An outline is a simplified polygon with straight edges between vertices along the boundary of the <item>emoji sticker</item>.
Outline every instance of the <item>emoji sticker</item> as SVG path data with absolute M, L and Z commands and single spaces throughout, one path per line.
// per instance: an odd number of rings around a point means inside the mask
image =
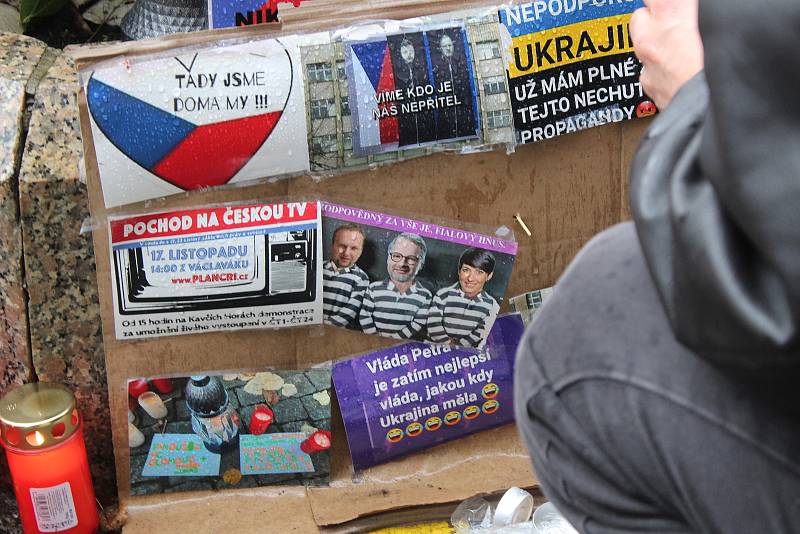
M 470 405 L 464 409 L 463 414 L 465 419 L 470 420 L 475 418 L 480 415 L 481 411 L 479 407 L 474 405 Z
M 499 407 L 499 402 L 495 400 L 491 399 L 483 403 L 482 408 L 483 413 L 487 414 L 491 414 L 497 411 Z
M 386 436 L 387 440 L 393 443 L 398 442 L 403 439 L 404 435 L 403 430 L 398 428 L 394 428 L 387 432 Z
M 445 415 L 444 420 L 445 424 L 449 426 L 455 425 L 460 422 L 461 418 L 461 413 L 456 411 L 450 411 Z
M 435 431 L 437 430 L 442 426 L 442 419 L 436 416 L 432 416 L 425 423 L 425 429 L 428 431 Z
M 416 421 L 409 424 L 406 428 L 406 435 L 410 437 L 415 437 L 422 433 L 423 427 L 421 423 Z
M 487 399 L 491 399 L 495 397 L 499 392 L 499 388 L 496 384 L 492 383 L 487 383 L 489 384 L 484 385 L 482 389 L 482 393 L 483 397 Z
M 650 100 L 646 100 L 638 104 L 636 108 L 636 116 L 639 118 L 648 117 L 657 113 L 657 109 L 654 103 Z

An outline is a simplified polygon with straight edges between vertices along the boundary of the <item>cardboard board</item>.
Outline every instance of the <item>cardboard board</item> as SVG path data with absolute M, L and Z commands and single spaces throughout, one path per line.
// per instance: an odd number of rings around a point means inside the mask
M 391 345 L 394 341 L 331 327 L 226 333 L 222 332 L 125 342 L 115 340 L 107 218 L 122 211 L 105 209 L 84 96 L 80 95 L 81 117 L 91 209 L 97 225 L 93 235 L 102 315 L 120 499 L 130 517 L 125 533 L 170 530 L 177 524 L 202 524 L 208 532 L 232 528 L 242 532 L 287 531 L 311 532 L 319 525 L 337 525 L 363 516 L 416 505 L 456 502 L 473 495 L 503 490 L 513 485 L 531 487 L 537 483 L 526 451 L 512 425 L 483 432 L 354 474 L 336 405 L 332 406 L 334 445 L 331 450 L 331 483 L 329 487 L 298 488 L 262 488 L 228 492 L 202 492 L 172 496 L 130 497 L 126 382 L 127 377 L 182 375 L 206 369 L 300 368 Z M 181 194 L 149 203 L 148 209 L 166 210 L 257 199 L 322 199 L 402 213 L 426 215 L 490 227 L 509 226 L 516 231 L 520 248 L 507 293 L 511 295 L 552 285 L 581 246 L 594 234 L 628 217 L 625 189 L 628 161 L 646 121 L 601 126 L 557 139 L 520 147 L 513 154 L 498 151 L 461 155 L 438 154 L 318 181 L 309 176 L 239 188 Z M 316 0 L 311 7 L 285 11 L 283 31 L 289 33 L 331 28 L 371 18 L 406 18 L 483 5 L 487 2 L 448 1 L 342 2 Z M 174 36 L 157 42 L 123 43 L 107 48 L 92 48 L 75 54 L 79 68 L 114 54 L 183 46 L 232 34 L 230 30 Z M 239 35 L 280 33 L 274 26 L 233 30 Z M 531 230 L 531 237 L 524 234 L 512 217 L 518 213 Z M 142 205 L 125 208 L 134 211 Z

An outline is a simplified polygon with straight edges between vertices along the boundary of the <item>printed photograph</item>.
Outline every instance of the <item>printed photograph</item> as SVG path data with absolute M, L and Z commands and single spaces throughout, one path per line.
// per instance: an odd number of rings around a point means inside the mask
M 216 489 L 245 488 L 272 485 L 327 485 L 330 474 L 329 449 L 331 445 L 330 404 L 331 370 L 316 369 L 282 370 L 254 373 L 196 375 L 176 378 L 153 377 L 128 380 L 129 408 L 128 417 L 131 495 L 141 495 Z
M 495 320 L 510 277 L 517 248 L 516 242 L 499 238 L 346 206 L 323 203 L 323 321 L 327 324 L 396 339 L 425 341 L 463 347 L 478 347 L 482 345 Z
M 353 119 L 353 150 L 358 156 L 410 148 L 427 146 L 438 143 L 479 138 L 481 128 L 475 72 L 471 51 L 464 26 L 460 24 L 436 29 L 398 34 L 387 34 L 375 39 L 345 42 L 345 59 L 349 76 L 349 97 Z

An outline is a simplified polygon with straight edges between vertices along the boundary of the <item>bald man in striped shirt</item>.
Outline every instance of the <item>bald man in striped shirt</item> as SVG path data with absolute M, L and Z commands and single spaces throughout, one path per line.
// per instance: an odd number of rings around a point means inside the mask
M 376 334 L 397 339 L 410 339 L 419 334 L 426 324 L 428 309 L 431 303 L 432 293 L 415 280 L 424 265 L 427 252 L 426 242 L 418 235 L 411 233 L 401 233 L 389 244 L 387 254 L 387 268 L 389 279 L 372 283 L 365 293 L 359 317 L 361 328 L 365 333 Z
M 323 265 L 323 319 L 325 323 L 341 327 L 351 327 L 356 325 L 364 294 L 369 284 L 368 276 L 356 263 L 362 254 L 365 236 L 363 231 L 358 225 L 347 223 L 337 228 L 333 235 L 332 242 L 331 259 Z
M 471 248 L 464 251 L 459 259 L 458 282 L 443 288 L 436 293 L 429 311 L 427 326 L 429 340 L 436 342 L 467 347 L 479 347 L 486 337 L 496 317 L 499 307 L 495 299 L 484 290 L 485 285 L 492 277 L 496 262 L 494 256 L 488 251 L 477 248 Z

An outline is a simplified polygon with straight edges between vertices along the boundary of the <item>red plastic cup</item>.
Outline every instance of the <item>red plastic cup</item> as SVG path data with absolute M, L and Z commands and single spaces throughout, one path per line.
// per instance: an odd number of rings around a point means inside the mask
M 330 448 L 331 444 L 331 432 L 326 430 L 318 430 L 312 434 L 309 438 L 302 442 L 300 447 L 303 452 L 310 454 L 321 452 Z
M 252 435 L 261 435 L 266 431 L 274 419 L 274 413 L 268 406 L 261 404 L 255 407 L 250 419 L 249 428 Z
M 130 396 L 136 399 L 142 394 L 150 390 L 149 386 L 146 380 L 142 378 L 143 379 L 136 379 L 128 381 L 128 392 Z
M 172 381 L 168 378 L 155 378 L 151 380 L 151 383 L 157 391 L 158 393 L 165 394 L 169 394 L 173 392 L 174 388 Z

